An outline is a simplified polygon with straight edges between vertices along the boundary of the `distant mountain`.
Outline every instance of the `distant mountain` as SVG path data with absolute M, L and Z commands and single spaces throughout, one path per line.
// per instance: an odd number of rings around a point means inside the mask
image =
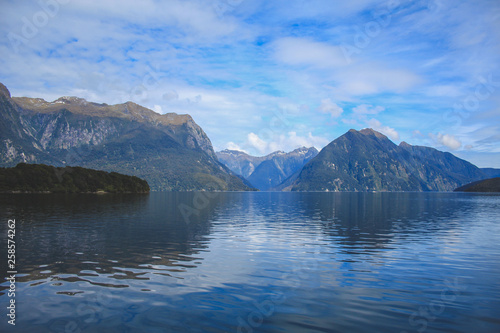
M 484 173 L 480 169 L 468 162 L 458 158 L 451 154 L 427 147 L 417 146 L 412 146 L 404 142 L 397 146 L 384 135 L 371 129 L 365 129 L 360 131 L 350 130 L 346 133 L 329 144 L 314 158 L 305 165 L 295 180 L 289 182 L 283 190 L 302 191 L 451 191 L 460 186 L 473 181 L 486 178 Z
M 480 168 L 483 173 L 489 178 L 493 178 L 500 177 L 500 169 L 492 168 Z
M 318 154 L 317 148 L 312 147 L 310 148 L 302 147 L 288 153 L 278 151 L 262 157 L 255 157 L 239 151 L 229 150 L 225 150 L 217 153 L 218 159 L 234 172 L 243 176 L 255 187 L 263 191 L 271 189 L 279 185 L 286 179 L 295 173 L 301 170 L 306 163 Z
M 0 192 L 43 192 L 66 193 L 97 193 L 101 192 L 114 193 L 146 193 L 150 191 L 150 187 L 146 181 L 134 176 L 128 176 L 113 172 L 109 173 L 108 172 L 89 169 L 78 167 L 67 167 L 61 168 L 40 164 L 31 164 L 19 163 L 15 168 L 0 168 Z
M 477 181 L 460 187 L 456 189 L 455 190 L 455 191 L 460 192 L 492 192 L 499 193 L 500 191 L 500 177 L 496 177 L 498 178 L 492 178 L 484 180 Z
M 133 175 L 147 180 L 153 190 L 247 190 L 251 189 L 248 183 L 238 177 L 218 161 L 208 137 L 189 115 L 179 115 L 174 113 L 160 114 L 131 102 L 115 105 L 93 103 L 77 97 L 62 97 L 52 102 L 37 98 L 11 98 L 10 93 L 4 85 L 0 84 L 0 166 L 6 167 L 15 166 L 18 162 L 33 163 L 42 163 L 57 166 L 79 166 Z
M 255 187 L 261 190 L 268 190 L 277 186 L 293 174 L 301 170 L 304 165 L 318 154 L 317 148 L 312 147 L 310 148 L 302 147 L 288 153 L 279 152 L 273 153 L 271 157 L 259 164 L 255 170 L 248 178 L 249 182 Z
M 255 170 L 257 166 L 268 158 L 270 156 L 258 157 L 252 156 L 240 151 L 234 150 L 229 150 L 227 149 L 216 153 L 218 160 L 235 173 L 247 179 Z

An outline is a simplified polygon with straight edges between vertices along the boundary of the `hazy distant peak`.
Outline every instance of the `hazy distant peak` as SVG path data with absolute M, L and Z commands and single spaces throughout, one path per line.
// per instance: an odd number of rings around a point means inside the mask
M 292 151 L 293 152 L 301 152 L 305 153 L 311 151 L 319 152 L 318 151 L 315 147 L 307 147 L 303 146 L 301 147 L 300 147 Z
M 244 152 L 239 150 L 224 149 L 224 150 L 217 152 L 217 154 L 234 155 L 234 156 L 247 155 L 249 155 Z
M 283 151 L 275 151 L 265 156 L 267 158 L 271 158 L 275 156 L 281 155 L 285 155 L 286 153 Z

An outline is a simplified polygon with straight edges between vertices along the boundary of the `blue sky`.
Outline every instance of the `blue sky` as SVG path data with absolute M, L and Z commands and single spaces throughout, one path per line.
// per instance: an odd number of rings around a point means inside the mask
M 42 0 L 38 1 L 0 1 L 0 53 L 2 61 L 0 79 L 10 90 L 13 96 L 41 97 L 49 101 L 68 95 L 111 104 L 133 101 L 159 112 L 189 113 L 209 136 L 216 150 L 227 148 L 240 149 L 258 156 L 277 150 L 288 151 L 303 145 L 321 148 L 351 128 L 358 129 L 371 127 L 385 134 L 398 145 L 402 140 L 415 145 L 424 145 L 451 152 L 482 167 L 500 167 L 500 2 L 496 0 L 462 1 L 433 0 L 417 1 L 390 0 L 304 1 L 217 0 L 213 1 L 114 1 Z

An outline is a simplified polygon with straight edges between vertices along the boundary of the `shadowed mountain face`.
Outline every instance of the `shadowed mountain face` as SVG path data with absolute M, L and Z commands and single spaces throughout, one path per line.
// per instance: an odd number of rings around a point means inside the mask
M 365 129 L 360 131 L 351 130 L 329 144 L 314 158 L 306 164 L 296 179 L 286 186 L 284 190 L 301 191 L 451 191 L 464 184 L 477 180 L 486 178 L 484 173 L 480 169 L 468 162 L 458 158 L 451 154 L 439 151 L 430 147 L 412 146 L 404 142 L 397 146 L 384 135 L 371 129 Z
M 283 181 L 302 169 L 306 163 L 318 154 L 318 151 L 313 147 L 310 148 L 302 147 L 288 153 L 278 151 L 262 157 L 255 157 L 239 151 L 229 150 L 225 150 L 217 153 L 218 159 L 234 172 L 243 176 L 255 187 L 264 191 L 274 188 L 282 183 Z
M 12 98 L 6 87 L 0 84 L 0 166 L 14 166 L 19 162 L 48 164 L 57 166 L 72 165 L 117 172 L 140 177 L 148 181 L 152 190 L 247 190 L 251 188 L 218 161 L 208 137 L 189 115 L 180 115 L 173 113 L 162 115 L 131 102 L 115 105 L 92 103 L 78 97 L 63 97 L 53 102 L 47 102 L 42 99 L 30 98 Z

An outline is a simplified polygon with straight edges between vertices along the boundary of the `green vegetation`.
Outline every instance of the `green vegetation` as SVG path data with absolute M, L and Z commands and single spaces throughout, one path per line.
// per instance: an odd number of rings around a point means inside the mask
M 453 191 L 460 192 L 492 192 L 496 193 L 500 192 L 500 177 L 496 177 L 498 178 L 493 178 L 479 181 L 468 184 L 458 188 Z
M 16 167 L 10 168 L 0 168 L 0 192 L 44 192 L 67 193 L 94 193 L 98 192 L 121 193 L 131 192 L 134 193 L 146 193 L 150 191 L 149 185 L 146 181 L 134 176 L 129 176 L 113 172 L 109 173 L 104 171 L 93 170 L 80 167 L 55 167 L 42 164 L 31 164 L 19 163 Z

